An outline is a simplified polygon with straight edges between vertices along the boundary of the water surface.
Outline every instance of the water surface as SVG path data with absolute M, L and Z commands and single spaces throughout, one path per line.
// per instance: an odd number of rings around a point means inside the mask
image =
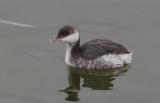
M 62 26 L 67 24 L 76 26 L 81 34 L 81 43 L 85 43 L 87 41 L 96 38 L 104 38 L 113 40 L 123 44 L 134 52 L 134 59 L 130 69 L 123 75 L 117 77 L 113 80 L 108 79 L 112 88 L 109 90 L 94 90 L 91 88 L 86 87 L 89 86 L 94 86 L 95 83 L 91 82 L 87 82 L 87 85 L 82 84 L 86 82 L 81 81 L 80 87 L 81 89 L 78 95 L 78 101 L 82 103 L 126 103 L 159 103 L 160 101 L 159 97 L 160 93 L 160 79 L 159 72 L 160 74 L 159 64 L 160 58 L 159 54 L 160 50 L 159 46 L 160 42 L 159 40 L 160 36 L 160 0 L 97 0 L 82 0 L 80 1 L 70 0 L 7 0 L 0 0 L 0 21 L 12 21 L 7 23 L 0 22 L 0 96 L 0 102 L 7 103 L 66 103 L 67 94 L 59 91 L 68 87 L 68 76 L 67 67 L 64 62 L 65 44 L 58 42 L 54 44 L 49 44 L 48 41 L 56 36 L 57 30 Z M 28 27 L 18 25 L 14 25 L 15 23 L 28 25 L 32 25 Z

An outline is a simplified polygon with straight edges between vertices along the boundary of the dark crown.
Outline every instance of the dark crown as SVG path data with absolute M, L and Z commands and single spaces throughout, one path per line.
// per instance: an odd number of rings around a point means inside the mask
M 62 27 L 58 32 L 57 38 L 63 38 L 69 35 L 74 33 L 75 32 L 75 28 L 72 26 L 67 26 L 69 25 Z

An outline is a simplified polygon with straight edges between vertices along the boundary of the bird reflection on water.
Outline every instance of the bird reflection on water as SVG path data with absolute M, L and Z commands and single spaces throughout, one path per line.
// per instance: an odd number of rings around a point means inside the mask
M 114 85 L 113 85 L 112 81 L 116 79 L 116 77 L 122 75 L 126 72 L 127 72 L 130 66 L 128 65 L 125 66 L 120 68 L 103 69 L 82 69 L 70 67 L 68 67 L 68 79 L 69 85 L 66 89 L 62 90 L 59 91 L 64 92 L 67 94 L 67 98 L 66 96 L 65 100 L 70 101 L 78 101 L 80 100 L 79 96 L 79 92 L 81 88 L 81 85 L 79 84 L 82 84 L 82 87 L 86 87 L 91 89 L 94 90 L 112 90 Z M 83 80 L 83 83 L 80 83 L 81 79 Z

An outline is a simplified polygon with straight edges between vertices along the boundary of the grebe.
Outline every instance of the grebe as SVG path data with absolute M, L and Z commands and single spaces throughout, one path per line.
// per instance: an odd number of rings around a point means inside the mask
M 59 31 L 57 37 L 53 40 L 50 42 L 54 42 L 58 40 L 59 40 L 66 43 L 66 50 L 65 59 L 65 63 L 70 66 L 80 68 L 85 68 L 89 69 L 98 68 L 103 68 L 103 69 L 107 68 L 122 67 L 127 64 L 130 64 L 132 60 L 132 53 L 122 45 L 118 43 L 114 42 L 110 40 L 101 39 L 97 39 L 89 41 L 81 46 L 80 45 L 80 36 L 78 32 L 75 27 L 71 26 L 63 26 Z

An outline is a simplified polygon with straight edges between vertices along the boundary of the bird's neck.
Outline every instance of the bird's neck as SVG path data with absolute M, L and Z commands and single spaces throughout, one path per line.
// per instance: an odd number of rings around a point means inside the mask
M 66 44 L 66 48 L 65 61 L 66 63 L 70 61 L 71 55 L 75 55 L 73 54 L 77 53 L 75 52 L 79 50 L 80 44 L 80 39 L 78 39 L 78 41 L 74 43 L 68 43 Z

